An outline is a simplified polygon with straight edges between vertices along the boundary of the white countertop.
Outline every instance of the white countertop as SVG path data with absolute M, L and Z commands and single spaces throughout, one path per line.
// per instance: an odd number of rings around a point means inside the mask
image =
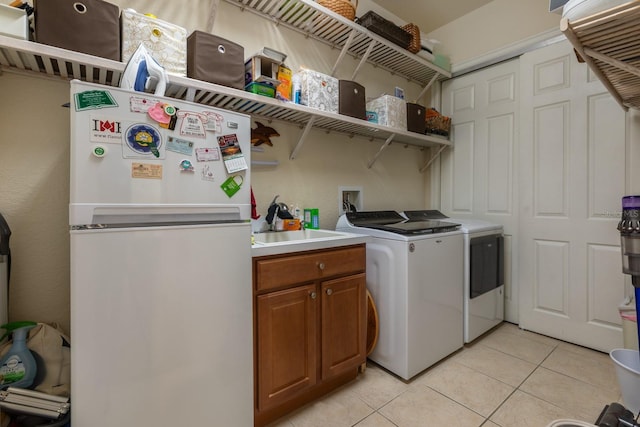
M 252 257 L 257 257 L 322 249 L 359 244 L 365 243 L 370 240 L 369 236 L 345 232 L 329 230 L 308 230 L 259 233 L 254 234 L 255 242 L 251 249 Z

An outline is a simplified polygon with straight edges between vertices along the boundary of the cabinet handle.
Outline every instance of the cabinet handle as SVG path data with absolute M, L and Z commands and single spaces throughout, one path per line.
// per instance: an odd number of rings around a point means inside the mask
M 311 298 L 312 299 L 316 299 L 317 295 L 315 291 L 310 292 L 309 294 Z
M 325 268 L 325 264 L 322 262 L 318 262 L 318 264 L 317 265 L 320 270 L 324 270 Z
M 330 288 L 326 290 L 326 294 L 330 296 L 330 294 L 331 296 L 333 292 L 331 288 Z

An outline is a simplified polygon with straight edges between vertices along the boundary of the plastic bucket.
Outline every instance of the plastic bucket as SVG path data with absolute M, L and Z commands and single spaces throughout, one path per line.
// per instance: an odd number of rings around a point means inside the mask
M 630 349 L 639 350 L 638 341 L 637 318 L 636 310 L 627 306 L 620 306 L 619 310 L 621 318 L 623 335 L 623 347 L 626 349 Z
M 640 410 L 640 354 L 638 350 L 624 349 L 615 349 L 610 352 L 610 356 L 614 363 L 618 380 L 622 395 L 622 399 L 627 409 L 637 415 Z
M 593 424 L 582 421 L 576 420 L 564 419 L 560 419 L 554 421 L 547 425 L 547 427 L 598 427 Z

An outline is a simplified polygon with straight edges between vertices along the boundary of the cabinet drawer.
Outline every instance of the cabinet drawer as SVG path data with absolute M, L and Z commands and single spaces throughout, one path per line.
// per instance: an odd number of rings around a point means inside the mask
M 256 291 L 275 289 L 345 274 L 349 274 L 364 271 L 366 262 L 365 247 L 361 246 L 315 252 L 298 255 L 292 255 L 255 261 L 254 268 L 254 282 Z

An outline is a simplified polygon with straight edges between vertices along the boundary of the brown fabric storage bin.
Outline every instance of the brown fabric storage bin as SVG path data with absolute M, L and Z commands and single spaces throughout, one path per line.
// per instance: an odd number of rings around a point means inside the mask
M 421 105 L 413 103 L 407 103 L 407 130 L 415 133 L 425 134 L 426 130 L 426 124 L 425 120 L 426 114 L 426 108 Z
M 343 80 L 339 80 L 339 114 L 361 119 L 366 121 L 366 107 L 365 88 L 361 85 L 353 81 Z
M 116 5 L 100 0 L 34 0 L 34 15 L 35 37 L 37 42 L 66 49 L 114 60 L 120 62 L 120 47 L 121 43 L 119 21 L 119 9 Z
M 244 90 L 245 81 L 244 52 L 243 46 L 212 34 L 196 30 L 191 33 L 187 39 L 187 77 Z

